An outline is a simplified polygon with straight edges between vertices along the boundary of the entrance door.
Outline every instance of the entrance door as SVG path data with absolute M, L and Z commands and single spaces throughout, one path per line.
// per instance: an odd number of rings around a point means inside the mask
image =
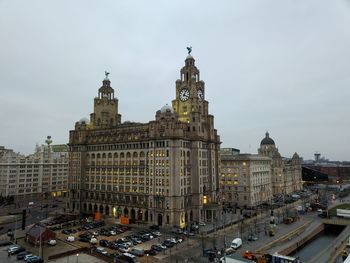
M 158 225 L 161 226 L 162 224 L 162 214 L 158 214 Z

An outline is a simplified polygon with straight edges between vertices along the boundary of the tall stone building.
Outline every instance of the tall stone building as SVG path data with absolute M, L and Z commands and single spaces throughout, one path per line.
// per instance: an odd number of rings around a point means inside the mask
M 67 145 L 51 145 L 49 144 L 37 146 L 34 153 L 27 156 L 17 153 L 10 149 L 5 149 L 4 147 L 0 147 L 0 194 L 3 196 L 14 196 L 15 200 L 35 200 L 44 196 L 47 198 L 51 196 L 53 197 L 64 196 L 67 191 L 68 167 L 68 149 Z M 50 144 L 52 139 L 48 139 L 49 140 Z
M 260 144 L 260 148 L 258 150 L 259 154 L 263 156 L 269 156 L 272 160 L 272 189 L 273 195 L 288 194 L 302 189 L 302 180 L 301 163 L 301 159 L 296 152 L 291 159 L 283 158 L 280 154 L 277 148 L 273 139 L 269 137 L 269 133 L 267 131 L 265 135 Z
M 175 98 L 172 102 L 172 106 L 166 105 L 156 112 L 155 119 L 147 123 L 122 122 L 118 109 L 118 101 L 107 74 L 94 101 L 94 111 L 90 116 L 90 121 L 83 119 L 75 124 L 75 129 L 70 132 L 69 178 L 70 196 L 68 207 L 71 211 L 86 213 L 100 212 L 106 215 L 117 217 L 123 215 L 134 221 L 143 221 L 148 223 L 169 226 L 177 225 L 183 227 L 191 221 L 204 221 L 213 220 L 221 215 L 219 179 L 220 155 L 219 157 L 220 139 L 214 126 L 214 117 L 208 113 L 208 103 L 205 99 L 205 84 L 200 78 L 200 73 L 196 66 L 194 58 L 189 54 L 185 61 L 185 65 L 180 72 L 180 79 L 176 80 Z
M 238 154 L 233 151 L 229 151 L 221 151 L 221 186 L 223 199 L 223 203 L 228 206 L 249 207 L 247 208 L 255 207 L 264 203 L 270 203 L 272 199 L 271 172 L 271 158 L 268 157 L 250 154 Z

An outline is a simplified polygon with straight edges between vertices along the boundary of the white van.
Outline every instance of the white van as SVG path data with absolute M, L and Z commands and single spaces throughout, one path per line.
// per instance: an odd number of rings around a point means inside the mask
M 75 237 L 73 236 L 68 236 L 66 239 L 66 241 L 70 242 L 74 242 L 75 241 Z
M 242 239 L 240 238 L 236 238 L 232 240 L 231 244 L 231 248 L 237 249 L 242 246 Z

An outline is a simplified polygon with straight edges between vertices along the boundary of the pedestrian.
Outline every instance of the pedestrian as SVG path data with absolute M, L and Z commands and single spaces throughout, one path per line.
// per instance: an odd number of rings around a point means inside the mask
M 8 252 L 8 256 L 9 258 L 11 254 L 9 253 L 11 252 Z

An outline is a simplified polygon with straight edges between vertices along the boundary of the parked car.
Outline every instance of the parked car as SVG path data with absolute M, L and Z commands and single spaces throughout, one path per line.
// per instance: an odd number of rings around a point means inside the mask
M 43 263 L 44 262 L 43 259 L 42 259 L 39 257 L 36 256 L 34 257 L 29 258 L 26 262 L 29 263 Z
M 20 252 L 24 252 L 26 250 L 24 249 L 26 248 L 22 247 L 18 246 L 20 247 L 15 247 L 8 252 L 12 255 L 16 255 L 20 253 Z
M 12 242 L 6 240 L 2 240 L 1 242 L 0 240 L 0 247 L 7 246 L 13 244 Z
M 30 255 L 26 255 L 24 258 L 24 261 L 27 262 L 29 262 L 27 261 L 33 258 L 34 259 L 35 258 L 39 258 L 39 257 L 35 255 L 29 254 Z
M 106 240 L 100 240 L 99 243 L 100 246 L 103 247 L 108 247 L 109 246 L 109 242 Z
M 248 235 L 248 241 L 257 241 L 258 239 L 258 237 L 254 235 L 250 235 L 249 237 Z
M 29 251 L 22 251 L 24 252 L 19 252 L 21 253 L 17 254 L 17 260 L 23 260 L 24 259 L 26 255 L 31 255 L 31 252 Z
M 108 252 L 102 247 L 97 247 L 96 250 L 96 252 L 103 254 L 105 254 L 105 256 Z
M 54 239 L 49 239 L 47 243 L 49 244 L 47 245 L 55 246 L 57 243 L 58 242 Z
M 158 231 L 155 231 L 151 233 L 153 234 L 153 235 L 158 237 L 163 235 Z
M 91 239 L 87 237 L 84 236 L 84 237 L 79 238 L 80 243 L 81 242 L 85 242 L 86 243 L 90 242 Z
M 155 245 L 157 244 L 151 246 L 151 250 L 153 250 L 159 252 L 163 251 L 163 248 L 159 245 Z
M 164 246 L 168 248 L 175 246 L 174 245 L 174 243 L 169 240 L 165 240 L 162 244 Z
M 74 242 L 75 241 L 75 237 L 73 236 L 68 236 L 66 239 L 67 242 Z
M 144 252 L 147 256 L 147 254 L 153 256 L 157 254 L 157 251 L 156 251 L 152 249 L 148 250 L 145 250 Z
M 11 246 L 7 248 L 7 252 L 11 253 L 12 251 L 17 249 L 18 247 L 19 249 L 19 245 L 11 245 Z
M 130 250 L 130 253 L 136 256 L 142 257 L 143 255 L 144 257 L 144 249 L 140 248 L 134 248 Z

